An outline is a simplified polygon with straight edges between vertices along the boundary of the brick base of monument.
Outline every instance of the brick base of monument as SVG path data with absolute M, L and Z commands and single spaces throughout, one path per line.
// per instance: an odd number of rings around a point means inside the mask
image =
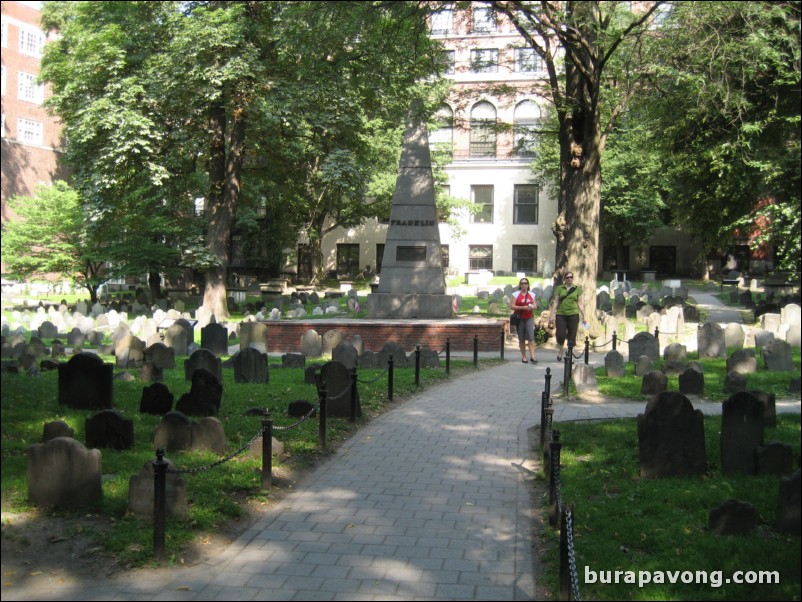
M 379 352 L 386 342 L 398 342 L 409 352 L 414 351 L 417 345 L 440 352 L 444 350 L 449 339 L 451 352 L 472 352 L 474 348 L 474 337 L 476 337 L 478 352 L 500 351 L 503 330 L 507 320 L 456 318 L 447 320 L 395 320 L 390 322 L 367 319 L 359 320 L 309 320 L 265 321 L 268 331 L 268 352 L 273 353 L 301 353 L 301 337 L 310 329 L 322 335 L 331 330 L 340 330 L 346 339 L 350 340 L 357 335 L 362 339 L 363 350 Z

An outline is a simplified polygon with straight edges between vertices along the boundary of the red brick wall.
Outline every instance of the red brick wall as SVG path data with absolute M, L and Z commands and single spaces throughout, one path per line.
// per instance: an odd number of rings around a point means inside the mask
M 451 351 L 472 352 L 474 347 L 474 336 L 478 337 L 478 351 L 487 352 L 501 350 L 501 333 L 506 321 L 499 320 L 485 321 L 469 321 L 453 320 L 438 322 L 374 322 L 366 320 L 348 322 L 338 321 L 264 321 L 268 329 L 268 350 L 272 353 L 300 353 L 301 338 L 307 330 L 314 329 L 320 336 L 331 330 L 341 330 L 348 341 L 356 335 L 361 337 L 364 350 L 379 351 L 385 343 L 390 341 L 400 343 L 408 353 L 414 351 L 417 345 L 437 351 L 443 351 L 449 338 Z

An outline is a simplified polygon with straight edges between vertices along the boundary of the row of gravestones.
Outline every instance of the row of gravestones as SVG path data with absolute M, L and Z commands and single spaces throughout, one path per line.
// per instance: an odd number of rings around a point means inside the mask
M 776 524 L 776 528 L 782 532 L 800 535 L 800 472 L 798 466 L 795 472 L 792 446 L 779 442 L 765 442 L 764 435 L 766 410 L 763 402 L 751 393 L 743 392 L 733 395 L 722 403 L 720 443 L 721 470 L 723 474 L 740 474 L 753 475 L 768 474 L 793 476 L 781 479 Z M 640 476 L 649 478 L 680 477 L 703 475 L 708 471 L 704 430 L 704 417 L 701 411 L 694 409 L 690 401 L 681 393 L 668 392 L 655 395 L 647 405 L 644 413 L 637 416 L 639 448 Z

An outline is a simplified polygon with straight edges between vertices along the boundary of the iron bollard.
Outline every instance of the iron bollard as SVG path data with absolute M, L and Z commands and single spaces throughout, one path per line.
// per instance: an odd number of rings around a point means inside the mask
M 503 328 L 501 329 L 500 342 L 501 340 L 500 347 L 500 359 L 504 361 L 505 345 L 506 341 L 505 340 L 505 332 Z
M 450 337 L 448 337 L 446 343 L 446 375 L 450 374 Z
M 420 387 L 420 363 L 421 353 L 420 346 L 417 344 L 415 352 L 415 383 L 416 387 Z
M 262 428 L 263 429 L 262 436 L 263 440 L 262 445 L 262 490 L 269 493 L 271 488 L 272 472 L 272 436 L 273 420 L 269 408 L 263 409 Z
M 166 503 L 166 475 L 168 464 L 164 459 L 164 449 L 160 448 L 156 450 L 157 457 L 154 466 L 154 520 L 153 543 L 154 555 L 156 559 L 161 561 L 165 559 L 166 555 L 165 549 Z
M 541 448 L 544 444 L 545 430 L 545 417 L 546 409 L 549 403 L 549 399 L 546 391 L 543 391 L 541 395 L 541 403 L 540 426 L 540 442 Z
M 590 341 L 589 337 L 586 337 L 585 341 L 584 356 L 584 360 L 586 365 L 590 364 L 589 363 L 589 355 Z
M 350 398 L 351 420 L 352 423 L 355 423 L 357 418 L 357 402 L 358 398 L 357 383 L 357 370 L 355 366 L 351 371 L 351 385 Z
M 657 327 L 655 327 L 654 336 L 656 340 L 658 350 L 660 349 L 659 336 L 659 328 Z
M 327 407 L 326 409 L 327 401 L 327 393 L 325 381 L 321 381 L 321 385 L 318 391 L 319 397 L 320 414 L 319 419 L 319 444 L 322 450 L 326 450 L 326 429 Z
M 571 374 L 573 358 L 573 346 L 569 343 L 564 360 L 563 391 L 563 395 L 567 400 L 569 393 L 569 385 Z
M 559 430 L 554 430 L 552 434 L 552 440 L 550 443 L 550 468 L 549 473 L 550 477 L 549 490 L 550 509 L 549 520 L 550 525 L 554 526 L 557 521 L 557 517 L 559 510 L 558 506 L 560 470 L 560 457 L 561 449 L 560 434 Z
M 615 332 L 613 332 L 612 337 L 612 350 L 615 351 L 616 351 L 617 343 L 617 333 Z
M 393 402 L 393 387 L 394 369 L 394 365 L 393 356 L 394 355 L 390 354 L 388 360 L 388 401 Z
M 478 335 L 475 335 L 473 341 L 473 359 L 474 367 L 478 367 Z
M 547 399 L 550 399 L 550 389 L 552 376 L 550 367 L 546 368 L 545 383 L 545 391 Z

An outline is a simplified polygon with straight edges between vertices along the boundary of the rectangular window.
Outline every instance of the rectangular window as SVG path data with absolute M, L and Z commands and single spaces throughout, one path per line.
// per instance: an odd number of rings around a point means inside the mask
M 537 245 L 513 245 L 512 250 L 512 272 L 522 272 L 532 274 L 536 273 L 537 263 Z
M 603 248 L 603 270 L 615 271 L 618 270 L 625 271 L 629 270 L 629 246 L 624 245 L 620 247 L 613 245 L 605 245 Z
M 493 223 L 494 195 L 494 187 L 491 185 L 475 185 L 471 187 L 471 195 L 472 201 L 477 207 L 472 216 L 472 223 Z
M 19 45 L 19 52 L 31 56 L 40 58 L 45 39 L 43 34 L 40 31 L 31 29 L 21 28 L 20 30 Z
M 454 75 L 455 71 L 455 50 L 444 50 L 439 54 L 439 58 L 441 62 L 440 66 L 444 74 Z
M 379 274 L 381 273 L 381 269 L 382 267 L 385 244 L 376 244 L 376 273 Z
M 337 276 L 356 276 L 359 272 L 359 244 L 337 244 Z
M 18 72 L 18 98 L 27 101 L 38 104 L 42 103 L 44 99 L 44 86 L 36 82 L 36 75 L 24 72 Z
M 539 202 L 538 187 L 534 185 L 514 185 L 514 209 L 513 224 L 538 224 Z
M 478 7 L 474 6 L 473 11 L 473 29 L 474 33 L 488 33 L 497 31 L 497 22 L 495 12 L 492 8 L 486 7 Z
M 535 73 L 542 70 L 542 64 L 540 56 L 531 48 L 515 48 L 515 63 L 514 68 L 515 72 L 524 73 Z
M 453 10 L 446 8 L 433 13 L 431 19 L 431 33 L 434 35 L 444 35 L 452 32 L 453 25 Z
M 43 146 L 43 124 L 40 122 L 20 118 L 17 122 L 17 141 Z
M 474 73 L 496 73 L 498 70 L 498 49 L 476 49 L 471 51 L 471 71 Z
M 493 270 L 493 249 L 492 245 L 469 245 L 469 264 L 470 270 Z
M 231 234 L 231 254 L 230 263 L 234 265 L 242 265 L 244 262 L 244 253 L 242 235 L 240 234 Z

